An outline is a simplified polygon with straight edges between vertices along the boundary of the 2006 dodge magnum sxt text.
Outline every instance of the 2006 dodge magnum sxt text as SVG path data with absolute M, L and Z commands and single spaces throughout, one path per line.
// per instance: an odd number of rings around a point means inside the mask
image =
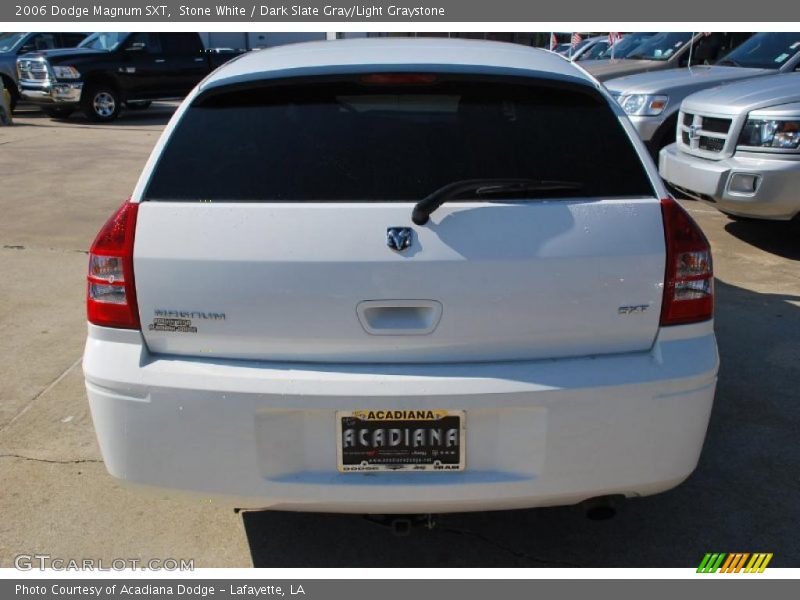
M 109 473 L 128 482 L 186 490 L 245 508 L 376 513 L 440 512 L 515 508 L 574 503 L 600 496 L 653 494 L 676 486 L 694 470 L 704 440 L 716 383 L 718 360 L 713 329 L 713 279 L 709 244 L 687 213 L 669 198 L 646 151 L 618 104 L 586 73 L 552 53 L 507 44 L 444 40 L 351 40 L 297 45 L 249 54 L 222 66 L 191 93 L 165 129 L 133 193 L 103 228 L 91 248 L 88 281 L 88 335 L 84 363 L 88 399 Z

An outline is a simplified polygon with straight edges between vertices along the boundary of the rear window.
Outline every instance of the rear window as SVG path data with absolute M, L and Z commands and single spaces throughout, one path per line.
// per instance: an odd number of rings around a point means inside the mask
M 465 179 L 521 178 L 578 181 L 581 189 L 559 192 L 558 197 L 587 197 L 652 196 L 654 192 L 641 162 L 621 125 L 601 95 L 590 87 L 516 78 L 464 79 L 427 75 L 410 79 L 416 83 L 400 85 L 382 76 L 361 79 L 289 80 L 245 88 L 216 90 L 197 98 L 183 116 L 166 144 L 144 195 L 147 200 L 295 202 L 358 201 L 417 201 L 446 184 Z

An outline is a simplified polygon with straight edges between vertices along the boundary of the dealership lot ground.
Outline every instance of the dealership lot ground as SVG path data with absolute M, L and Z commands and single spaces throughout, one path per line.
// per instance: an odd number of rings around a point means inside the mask
M 108 476 L 101 460 L 83 390 L 80 360 L 84 338 L 84 282 L 87 248 L 104 220 L 127 196 L 174 106 L 163 103 L 146 112 L 128 113 L 113 125 L 96 126 L 76 116 L 67 122 L 52 121 L 37 112 L 21 110 L 14 127 L 0 129 L 0 483 L 0 567 L 12 566 L 15 555 L 39 553 L 66 559 L 194 559 L 196 566 L 670 566 L 695 566 L 706 552 L 774 552 L 773 566 L 800 566 L 800 538 L 797 527 L 800 481 L 800 223 L 734 222 L 706 206 L 684 202 L 713 243 L 717 281 L 717 328 L 722 365 L 709 434 L 697 471 L 681 487 L 662 495 L 627 502 L 614 520 L 590 522 L 574 507 L 441 517 L 435 530 L 415 529 L 409 537 L 398 537 L 361 517 L 264 512 L 239 514 L 206 502 L 129 490 Z

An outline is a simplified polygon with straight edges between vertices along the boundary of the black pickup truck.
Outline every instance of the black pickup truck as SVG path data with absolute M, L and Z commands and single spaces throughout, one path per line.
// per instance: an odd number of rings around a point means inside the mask
M 86 39 L 78 48 L 50 50 L 26 54 L 16 59 L 21 93 L 24 99 L 40 106 L 47 115 L 56 118 L 66 118 L 80 108 L 90 120 L 101 122 L 112 121 L 117 118 L 122 107 L 133 109 L 147 108 L 153 100 L 183 97 L 200 81 L 218 66 L 238 55 L 241 51 L 222 49 L 205 49 L 198 34 L 191 32 L 161 32 L 139 33 L 98 32 Z

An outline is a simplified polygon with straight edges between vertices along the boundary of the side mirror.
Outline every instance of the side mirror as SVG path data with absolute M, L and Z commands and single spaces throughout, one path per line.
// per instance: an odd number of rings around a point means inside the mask
M 24 54 L 35 51 L 36 47 L 32 44 L 25 44 L 18 50 L 18 54 Z

